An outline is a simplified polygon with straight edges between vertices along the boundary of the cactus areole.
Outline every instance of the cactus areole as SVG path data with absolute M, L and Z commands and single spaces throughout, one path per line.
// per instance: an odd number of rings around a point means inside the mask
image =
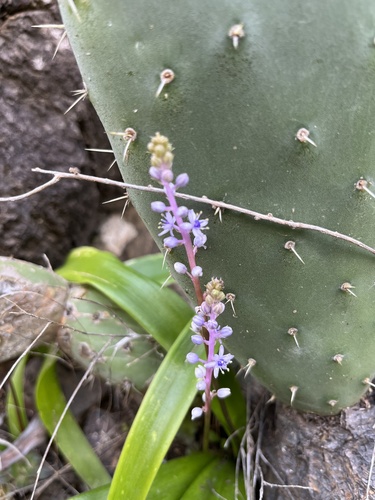
M 90 97 L 108 133 L 124 180 L 136 184 L 149 185 L 147 142 L 158 131 L 169 138 L 174 147 L 174 172 L 189 172 L 189 194 L 205 196 L 284 219 L 321 226 L 353 237 L 374 248 L 375 244 L 375 3 L 371 0 L 316 0 L 306 3 L 299 0 L 252 0 L 180 1 L 80 0 L 59 0 L 63 20 Z M 252 372 L 277 398 L 298 409 L 329 415 L 357 402 L 366 391 L 375 372 L 375 254 L 346 241 L 306 229 L 302 230 L 259 220 L 227 210 L 221 213 L 222 223 L 210 205 L 193 206 L 211 220 L 207 250 L 200 252 L 199 263 L 203 270 L 202 284 L 214 276 L 224 278 L 227 289 L 236 294 L 236 319 L 228 306 L 225 314 L 235 333 L 227 341 L 228 348 L 245 367 L 251 358 Z M 149 193 L 129 191 L 132 201 L 158 243 L 157 214 L 150 211 L 150 202 L 163 199 Z M 176 277 L 193 298 L 191 286 L 181 275 Z M 181 259 L 178 249 L 168 257 L 170 264 Z M 137 134 L 111 135 L 131 128 Z

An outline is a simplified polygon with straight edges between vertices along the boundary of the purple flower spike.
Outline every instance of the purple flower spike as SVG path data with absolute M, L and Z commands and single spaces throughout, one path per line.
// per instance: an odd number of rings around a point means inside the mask
M 195 353 L 191 352 L 186 355 L 186 361 L 187 361 L 192 364 L 194 364 L 198 362 L 199 360 L 199 356 Z
M 176 179 L 175 184 L 176 189 L 180 188 L 181 187 L 185 187 L 189 182 L 189 178 L 188 174 L 184 173 L 180 174 L 179 174 Z
M 169 232 L 171 236 L 173 236 L 173 232 L 176 228 L 177 230 L 176 220 L 174 216 L 170 213 L 169 212 L 165 213 L 161 221 L 160 226 L 162 230 L 157 236 L 161 236 L 168 233 Z
M 166 203 L 164 203 L 160 201 L 155 201 L 151 203 L 151 209 L 155 212 L 160 213 L 162 213 L 167 210 L 165 209 L 167 208 L 165 204 Z
M 193 420 L 201 417 L 203 413 L 203 409 L 199 407 L 194 407 L 191 412 L 191 419 Z
M 202 230 L 207 229 L 208 219 L 206 219 L 200 220 L 201 212 L 199 213 L 195 213 L 194 210 L 189 210 L 188 217 L 189 221 L 191 224 L 193 229 L 192 230 L 195 237 L 199 236 L 200 235 Z
M 179 274 L 186 274 L 187 272 L 187 268 L 184 264 L 180 262 L 176 262 L 174 265 L 174 267 L 175 271 Z

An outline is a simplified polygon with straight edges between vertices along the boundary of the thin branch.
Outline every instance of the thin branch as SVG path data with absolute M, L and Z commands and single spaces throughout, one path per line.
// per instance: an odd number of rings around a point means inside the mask
M 30 351 L 33 347 L 43 335 L 48 328 L 51 324 L 51 322 L 48 322 L 30 344 L 22 353 L 11 367 L 4 378 L 0 384 L 0 390 L 1 390 L 6 382 L 14 371 L 17 366 L 21 361 Z
M 18 201 L 24 199 L 44 190 L 45 189 L 50 186 L 57 183 L 61 179 L 56 176 L 49 181 L 39 186 L 34 189 L 23 194 L 9 197 L 0 197 L 0 202 Z
M 372 454 L 371 462 L 370 467 L 369 474 L 366 491 L 366 495 L 365 500 L 369 500 L 370 498 L 370 494 L 371 482 L 373 471 L 375 459 L 375 443 L 374 441 L 374 446 Z
M 296 229 L 301 229 L 318 232 L 325 235 L 340 239 L 359 247 L 375 255 L 375 248 L 369 246 L 356 239 L 344 234 L 319 226 L 300 222 L 296 222 L 275 217 L 270 214 L 264 214 L 224 202 L 210 199 L 204 196 L 200 197 L 181 193 L 176 193 L 176 197 L 187 200 L 207 204 L 224 209 L 226 209 L 247 215 L 251 217 L 256 221 L 261 220 Z M 54 184 L 64 178 L 73 179 L 77 179 L 109 185 L 117 186 L 125 190 L 125 188 L 149 192 L 164 194 L 163 189 L 150 186 L 145 186 L 116 181 L 109 179 L 81 174 L 78 172 L 71 173 L 59 172 L 37 168 L 31 170 L 33 171 L 54 176 L 52 180 L 35 189 L 17 197 L 0 198 L 0 202 L 9 201 L 13 201 L 25 198 L 45 189 L 50 185 Z

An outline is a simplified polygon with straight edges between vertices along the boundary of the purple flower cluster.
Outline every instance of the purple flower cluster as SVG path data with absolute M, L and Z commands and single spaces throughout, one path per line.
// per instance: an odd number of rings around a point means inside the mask
M 227 297 L 223 292 L 224 284 L 221 279 L 213 278 L 206 286 L 206 290 L 203 295 L 199 281 L 203 273 L 201 267 L 196 264 L 195 256 L 199 248 L 205 248 L 207 237 L 203 231 L 208 230 L 208 219 L 201 219 L 201 214 L 184 206 L 178 206 L 175 194 L 178 189 L 187 185 L 189 181 L 188 175 L 184 173 L 177 176 L 175 180 L 172 168 L 173 156 L 172 147 L 167 138 L 157 133 L 148 145 L 151 156 L 150 176 L 162 185 L 169 204 L 159 201 L 152 202 L 151 207 L 153 211 L 162 214 L 159 236 L 165 236 L 163 241 L 165 249 L 172 249 L 182 245 L 185 249 L 189 267 L 179 261 L 174 264 L 175 271 L 180 274 L 186 274 L 192 280 L 199 305 L 196 309 L 196 314 L 193 318 L 191 327 L 194 333 L 191 338 L 195 345 L 205 345 L 207 359 L 203 360 L 194 352 L 189 353 L 186 358 L 191 364 L 200 363 L 195 369 L 198 390 L 204 391 L 203 398 L 204 405 L 201 409 L 197 407 L 192 410 L 192 419 L 198 418 L 205 412 L 209 411 L 212 398 L 216 396 L 224 398 L 230 395 L 230 389 L 226 388 L 211 391 L 212 377 L 217 378 L 220 372 L 226 371 L 233 358 L 232 354 L 225 354 L 222 340 L 232 335 L 232 329 L 228 326 L 220 327 L 217 321 L 218 316 L 224 311 L 225 307 L 222 301 Z M 217 352 L 217 343 L 221 344 Z
M 223 292 L 224 284 L 221 279 L 213 278 L 206 286 L 206 291 L 203 296 L 204 300 L 201 305 L 196 308 L 196 315 L 193 317 L 191 327 L 194 333 L 191 337 L 192 342 L 196 345 L 206 344 L 207 360 L 202 359 L 194 352 L 187 353 L 186 360 L 193 364 L 200 363 L 195 369 L 195 375 L 197 379 L 196 389 L 204 392 L 202 399 L 204 404 L 202 407 L 195 407 L 192 411 L 192 419 L 199 418 L 202 414 L 208 410 L 208 406 L 213 397 L 225 398 L 230 395 L 230 388 L 221 388 L 216 391 L 211 389 L 212 383 L 212 377 L 217 378 L 219 374 L 229 369 L 228 366 L 231 363 L 234 356 L 230 353 L 225 354 L 221 339 L 225 339 L 233 333 L 232 328 L 228 326 L 220 327 L 217 321 L 218 316 L 225 310 L 225 306 L 222 301 L 226 298 Z M 220 344 L 219 351 L 215 353 L 216 343 Z
M 151 177 L 163 186 L 169 205 L 159 201 L 152 202 L 151 205 L 152 210 L 163 215 L 159 226 L 161 230 L 159 236 L 167 235 L 164 241 L 164 247 L 171 249 L 181 245 L 186 246 L 187 240 L 191 241 L 190 234 L 193 234 L 193 250 L 195 255 L 198 248 L 205 246 L 207 236 L 202 232 L 207 229 L 208 219 L 200 219 L 202 213 L 196 213 L 185 206 L 178 206 L 175 196 L 177 189 L 184 187 L 188 184 L 189 178 L 187 174 L 183 173 L 177 176 L 174 183 L 174 175 L 172 169 L 172 163 L 173 159 L 172 148 L 167 138 L 157 133 L 152 139 L 148 146 L 149 151 L 152 153 L 151 162 L 151 166 L 149 172 Z

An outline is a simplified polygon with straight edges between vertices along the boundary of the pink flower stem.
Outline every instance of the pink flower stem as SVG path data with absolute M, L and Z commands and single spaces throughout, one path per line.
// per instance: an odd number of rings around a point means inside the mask
M 163 181 L 164 190 L 174 216 L 181 235 L 190 267 L 190 272 L 196 265 L 195 254 L 193 246 L 189 232 L 184 229 L 182 225 L 183 223 L 182 217 L 178 215 L 178 207 L 175 196 L 173 190 L 168 182 Z M 200 305 L 203 301 L 203 295 L 199 281 L 198 277 L 190 276 L 194 287 L 198 305 Z

